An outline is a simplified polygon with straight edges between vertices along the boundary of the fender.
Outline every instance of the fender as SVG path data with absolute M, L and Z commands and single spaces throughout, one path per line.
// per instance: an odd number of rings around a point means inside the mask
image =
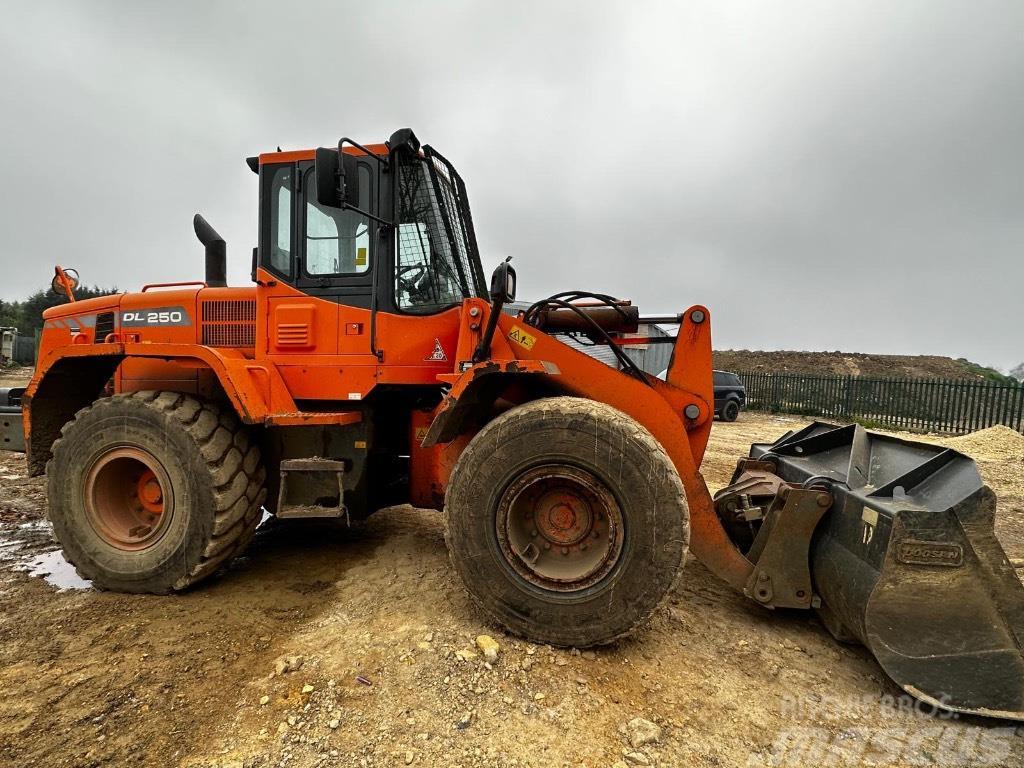
M 254 425 L 289 425 L 350 424 L 361 422 L 362 414 L 354 411 L 316 412 L 300 411 L 275 366 L 250 359 L 233 349 L 220 350 L 193 344 L 135 343 L 101 343 L 64 346 L 54 349 L 43 358 L 23 396 L 23 421 L 30 474 L 37 475 L 44 473 L 53 442 L 59 437 L 61 427 L 73 418 L 75 413 L 98 398 L 121 362 L 127 358 L 152 358 L 173 361 L 184 367 L 206 368 L 214 373 L 224 394 L 242 421 Z
M 526 374 L 545 374 L 550 376 L 559 375 L 559 368 L 551 362 L 531 360 L 518 360 L 496 361 L 491 360 L 473 365 L 460 376 L 434 412 L 433 420 L 420 446 L 426 448 L 451 441 L 466 431 L 474 417 L 487 410 L 504 389 L 512 383 L 514 377 Z
M 549 382 L 556 392 L 592 399 L 618 408 L 649 430 L 675 465 L 689 501 L 692 552 L 713 572 L 741 590 L 752 572 L 752 565 L 733 544 L 717 518 L 708 488 L 698 470 L 710 435 L 714 414 L 712 376 L 710 313 L 704 306 L 693 306 L 684 313 L 665 382 L 650 376 L 644 381 L 617 370 L 506 314 L 499 316 L 490 361 L 469 367 L 454 379 L 451 389 L 435 412 L 423 446 L 454 440 L 468 427 L 481 404 L 501 391 L 499 382 L 512 374 L 529 373 Z M 460 349 L 471 349 L 473 339 L 467 337 L 467 328 L 482 327 L 483 317 L 478 313 L 460 337 Z M 488 313 L 491 309 L 481 301 L 466 302 Z

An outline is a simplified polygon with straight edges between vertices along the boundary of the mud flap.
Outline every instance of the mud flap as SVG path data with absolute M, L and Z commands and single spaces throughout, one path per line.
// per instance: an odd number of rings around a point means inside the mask
M 839 639 L 855 638 L 865 645 L 890 677 L 912 696 L 945 709 L 1008 719 L 1024 719 L 1024 589 L 994 533 L 995 495 L 981 480 L 974 461 L 954 450 L 868 432 L 856 424 L 842 427 L 817 422 L 770 445 L 753 445 L 751 457 L 771 464 L 782 481 L 800 487 L 828 488 L 835 501 L 817 526 L 810 548 L 811 575 L 824 622 Z

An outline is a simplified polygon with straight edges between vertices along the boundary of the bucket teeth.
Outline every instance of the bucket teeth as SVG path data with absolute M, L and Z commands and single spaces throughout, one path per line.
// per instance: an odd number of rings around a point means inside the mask
M 1024 589 L 994 533 L 995 494 L 983 484 L 973 460 L 953 450 L 869 432 L 858 425 L 840 426 L 817 422 L 770 445 L 754 445 L 750 457 L 773 464 L 780 479 L 793 486 L 828 486 L 835 500 L 816 528 L 810 550 L 811 574 L 825 623 L 837 637 L 854 637 L 869 649 L 887 674 L 909 694 L 943 709 L 1024 721 Z

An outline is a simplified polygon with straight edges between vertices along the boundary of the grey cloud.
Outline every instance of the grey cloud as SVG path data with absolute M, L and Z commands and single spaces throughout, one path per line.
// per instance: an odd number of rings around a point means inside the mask
M 672 311 L 700 301 L 711 308 L 719 347 L 834 349 L 964 356 L 1006 368 L 1024 359 L 1020 340 L 1024 185 L 1023 5 L 1015 2 L 687 3 L 39 3 L 11 6 L 0 34 L 0 86 L 5 179 L 0 298 L 18 298 L 47 281 L 53 261 L 77 266 L 87 281 L 133 289 L 144 282 L 194 278 L 203 263 L 189 220 L 199 210 L 229 239 L 230 278 L 242 284 L 255 234 L 255 179 L 241 160 L 259 150 L 332 144 L 342 133 L 374 141 L 407 124 L 453 159 L 468 183 L 486 268 L 509 253 L 515 257 L 522 292 L 537 297 L 565 288 L 589 288 L 630 296 L 649 311 Z

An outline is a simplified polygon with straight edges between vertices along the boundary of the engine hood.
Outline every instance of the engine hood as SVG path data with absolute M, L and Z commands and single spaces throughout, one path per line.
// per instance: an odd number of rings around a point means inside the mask
M 52 320 L 71 318 L 80 318 L 84 319 L 90 316 L 94 317 L 101 312 L 113 310 L 119 306 L 122 294 L 115 294 L 111 295 L 71 302 L 46 309 L 42 314 L 43 319 L 48 322 Z

